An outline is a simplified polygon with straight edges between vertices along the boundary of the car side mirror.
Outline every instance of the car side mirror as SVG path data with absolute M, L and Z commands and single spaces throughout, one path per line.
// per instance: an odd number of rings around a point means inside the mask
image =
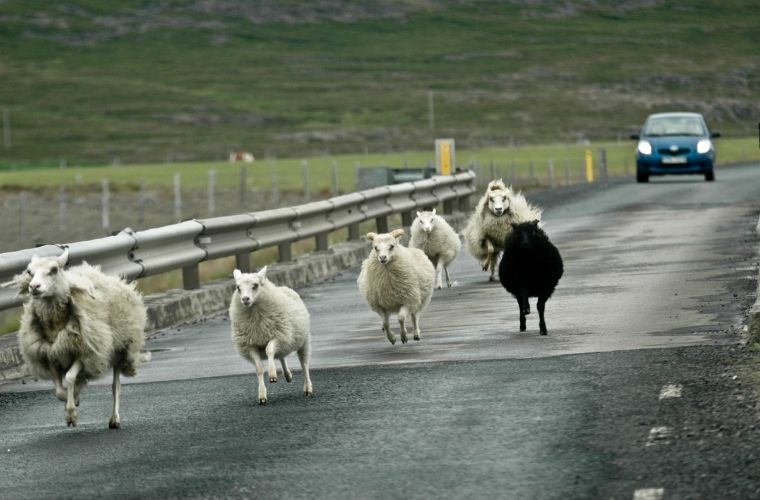
M 721 137 L 721 133 L 719 132 L 712 132 L 710 135 L 711 138 L 717 138 Z
M 631 134 L 629 137 L 634 140 L 638 140 L 640 139 L 640 135 L 638 134 Z

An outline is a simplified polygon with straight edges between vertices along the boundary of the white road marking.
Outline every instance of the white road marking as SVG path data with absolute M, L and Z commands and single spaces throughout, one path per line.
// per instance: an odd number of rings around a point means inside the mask
M 673 428 L 665 426 L 651 428 L 650 429 L 646 444 L 647 447 L 655 445 L 659 441 L 665 440 L 672 435 Z
M 664 488 L 647 488 L 635 490 L 633 497 L 633 500 L 661 500 L 664 496 Z
M 679 384 L 666 384 L 662 389 L 659 395 L 660 400 L 671 398 L 677 398 L 681 397 L 682 393 L 682 386 Z

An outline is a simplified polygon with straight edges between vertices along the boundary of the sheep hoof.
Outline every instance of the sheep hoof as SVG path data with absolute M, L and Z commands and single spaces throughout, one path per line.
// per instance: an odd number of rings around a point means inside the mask
M 278 379 L 276 378 L 278 377 L 270 377 L 269 380 L 270 383 L 276 383 Z
M 389 342 L 393 345 L 395 345 L 396 341 L 396 340 L 395 336 L 394 338 L 388 338 Z
M 520 332 L 525 332 L 527 328 L 525 327 L 527 326 L 522 326 L 521 324 L 520 328 Z
M 489 278 L 489 282 L 495 282 L 496 280 L 494 276 L 490 276 Z
M 304 396 L 309 397 L 307 396 L 311 396 L 313 395 L 313 391 L 309 390 L 305 390 L 307 391 L 304 391 Z
M 285 374 L 285 376 L 286 382 L 290 383 L 292 380 L 292 374 Z
M 435 287 L 440 290 L 441 289 L 444 287 L 440 284 Z
M 76 427 L 77 425 L 77 415 L 75 414 L 73 415 L 67 415 L 66 420 L 67 427 Z
M 547 335 L 548 333 L 549 332 L 545 329 L 541 329 L 543 330 L 540 330 L 540 335 Z
M 407 343 L 407 339 L 406 338 L 402 338 L 401 340 L 402 344 L 406 344 Z
M 267 403 L 267 399 L 265 398 L 259 398 L 259 404 L 262 405 L 266 405 Z
M 414 338 L 415 341 L 419 341 L 421 340 L 421 336 L 419 335 L 415 335 Z
M 109 422 L 109 429 L 119 429 L 120 427 L 120 422 L 116 420 L 112 419 Z

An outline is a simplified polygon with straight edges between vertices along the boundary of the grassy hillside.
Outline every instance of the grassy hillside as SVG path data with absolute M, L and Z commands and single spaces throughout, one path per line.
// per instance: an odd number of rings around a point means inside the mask
M 454 136 L 460 149 L 531 143 L 613 140 L 634 130 L 650 112 L 674 109 L 702 111 L 713 128 L 729 136 L 754 135 L 760 110 L 760 11 L 754 2 L 697 0 L 690 2 L 649 1 L 617 2 L 558 1 L 508 2 L 453 0 L 373 0 L 260 1 L 226 0 L 148 2 L 144 0 L 0 0 L 0 106 L 11 110 L 11 148 L 0 148 L 0 166 L 49 163 L 111 162 L 115 158 L 124 163 L 222 159 L 233 147 L 253 151 L 259 158 L 430 149 L 434 137 Z M 434 92 L 435 127 L 428 123 L 428 91 Z

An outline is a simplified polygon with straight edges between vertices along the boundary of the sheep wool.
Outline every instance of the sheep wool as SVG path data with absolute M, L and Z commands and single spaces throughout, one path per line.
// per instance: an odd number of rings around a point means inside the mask
M 395 344 L 396 338 L 389 326 L 389 318 L 391 314 L 397 314 L 400 327 L 400 335 L 402 343 L 407 343 L 407 332 L 405 323 L 408 316 L 412 318 L 415 340 L 420 340 L 419 314 L 427 306 L 431 299 L 436 272 L 431 262 L 422 250 L 402 246 L 398 240 L 404 233 L 404 229 L 398 229 L 386 234 L 367 233 L 367 238 L 374 244 L 370 254 L 363 263 L 357 282 L 361 294 L 371 309 L 381 316 L 383 330 L 391 344 Z
M 284 286 L 277 286 L 266 278 L 266 266 L 257 273 L 243 273 L 236 269 L 233 274 L 236 284 L 229 311 L 231 322 L 231 336 L 237 350 L 242 357 L 255 365 L 258 379 L 258 398 L 260 404 L 267 404 L 267 393 L 263 375 L 264 371 L 263 358 L 266 358 L 270 384 L 277 381 L 277 372 L 273 359 L 281 361 L 284 376 L 289 383 L 293 378 L 285 359 L 287 355 L 295 351 L 298 355 L 304 375 L 304 395 L 311 395 L 313 390 L 309 372 L 310 350 L 310 315 L 300 296 L 293 290 Z
M 67 402 L 67 424 L 74 427 L 77 422 L 76 406 L 81 388 L 87 381 L 101 376 L 109 367 L 113 367 L 114 383 L 114 411 L 108 427 L 117 428 L 121 425 L 118 413 L 120 390 L 119 375 L 134 376 L 141 364 L 150 359 L 150 354 L 141 352 L 145 342 L 144 333 L 146 313 L 142 298 L 132 285 L 117 277 L 104 274 L 99 268 L 85 263 L 67 270 L 62 269 L 68 259 L 68 250 L 61 257 L 33 258 L 26 272 L 16 277 L 15 281 L 23 294 L 31 298 L 25 303 L 18 334 L 20 350 L 30 372 L 40 377 L 52 379 L 56 387 L 56 396 Z M 67 391 L 63 386 L 62 378 L 64 374 L 69 386 Z
M 448 270 L 448 266 L 453 262 L 458 255 L 461 248 L 461 242 L 457 234 L 444 218 L 436 214 L 436 209 L 430 211 L 417 212 L 417 216 L 411 225 L 411 235 L 409 247 L 422 250 L 436 269 L 436 288 L 442 289 L 442 272 L 445 272 L 448 287 L 452 286 Z

